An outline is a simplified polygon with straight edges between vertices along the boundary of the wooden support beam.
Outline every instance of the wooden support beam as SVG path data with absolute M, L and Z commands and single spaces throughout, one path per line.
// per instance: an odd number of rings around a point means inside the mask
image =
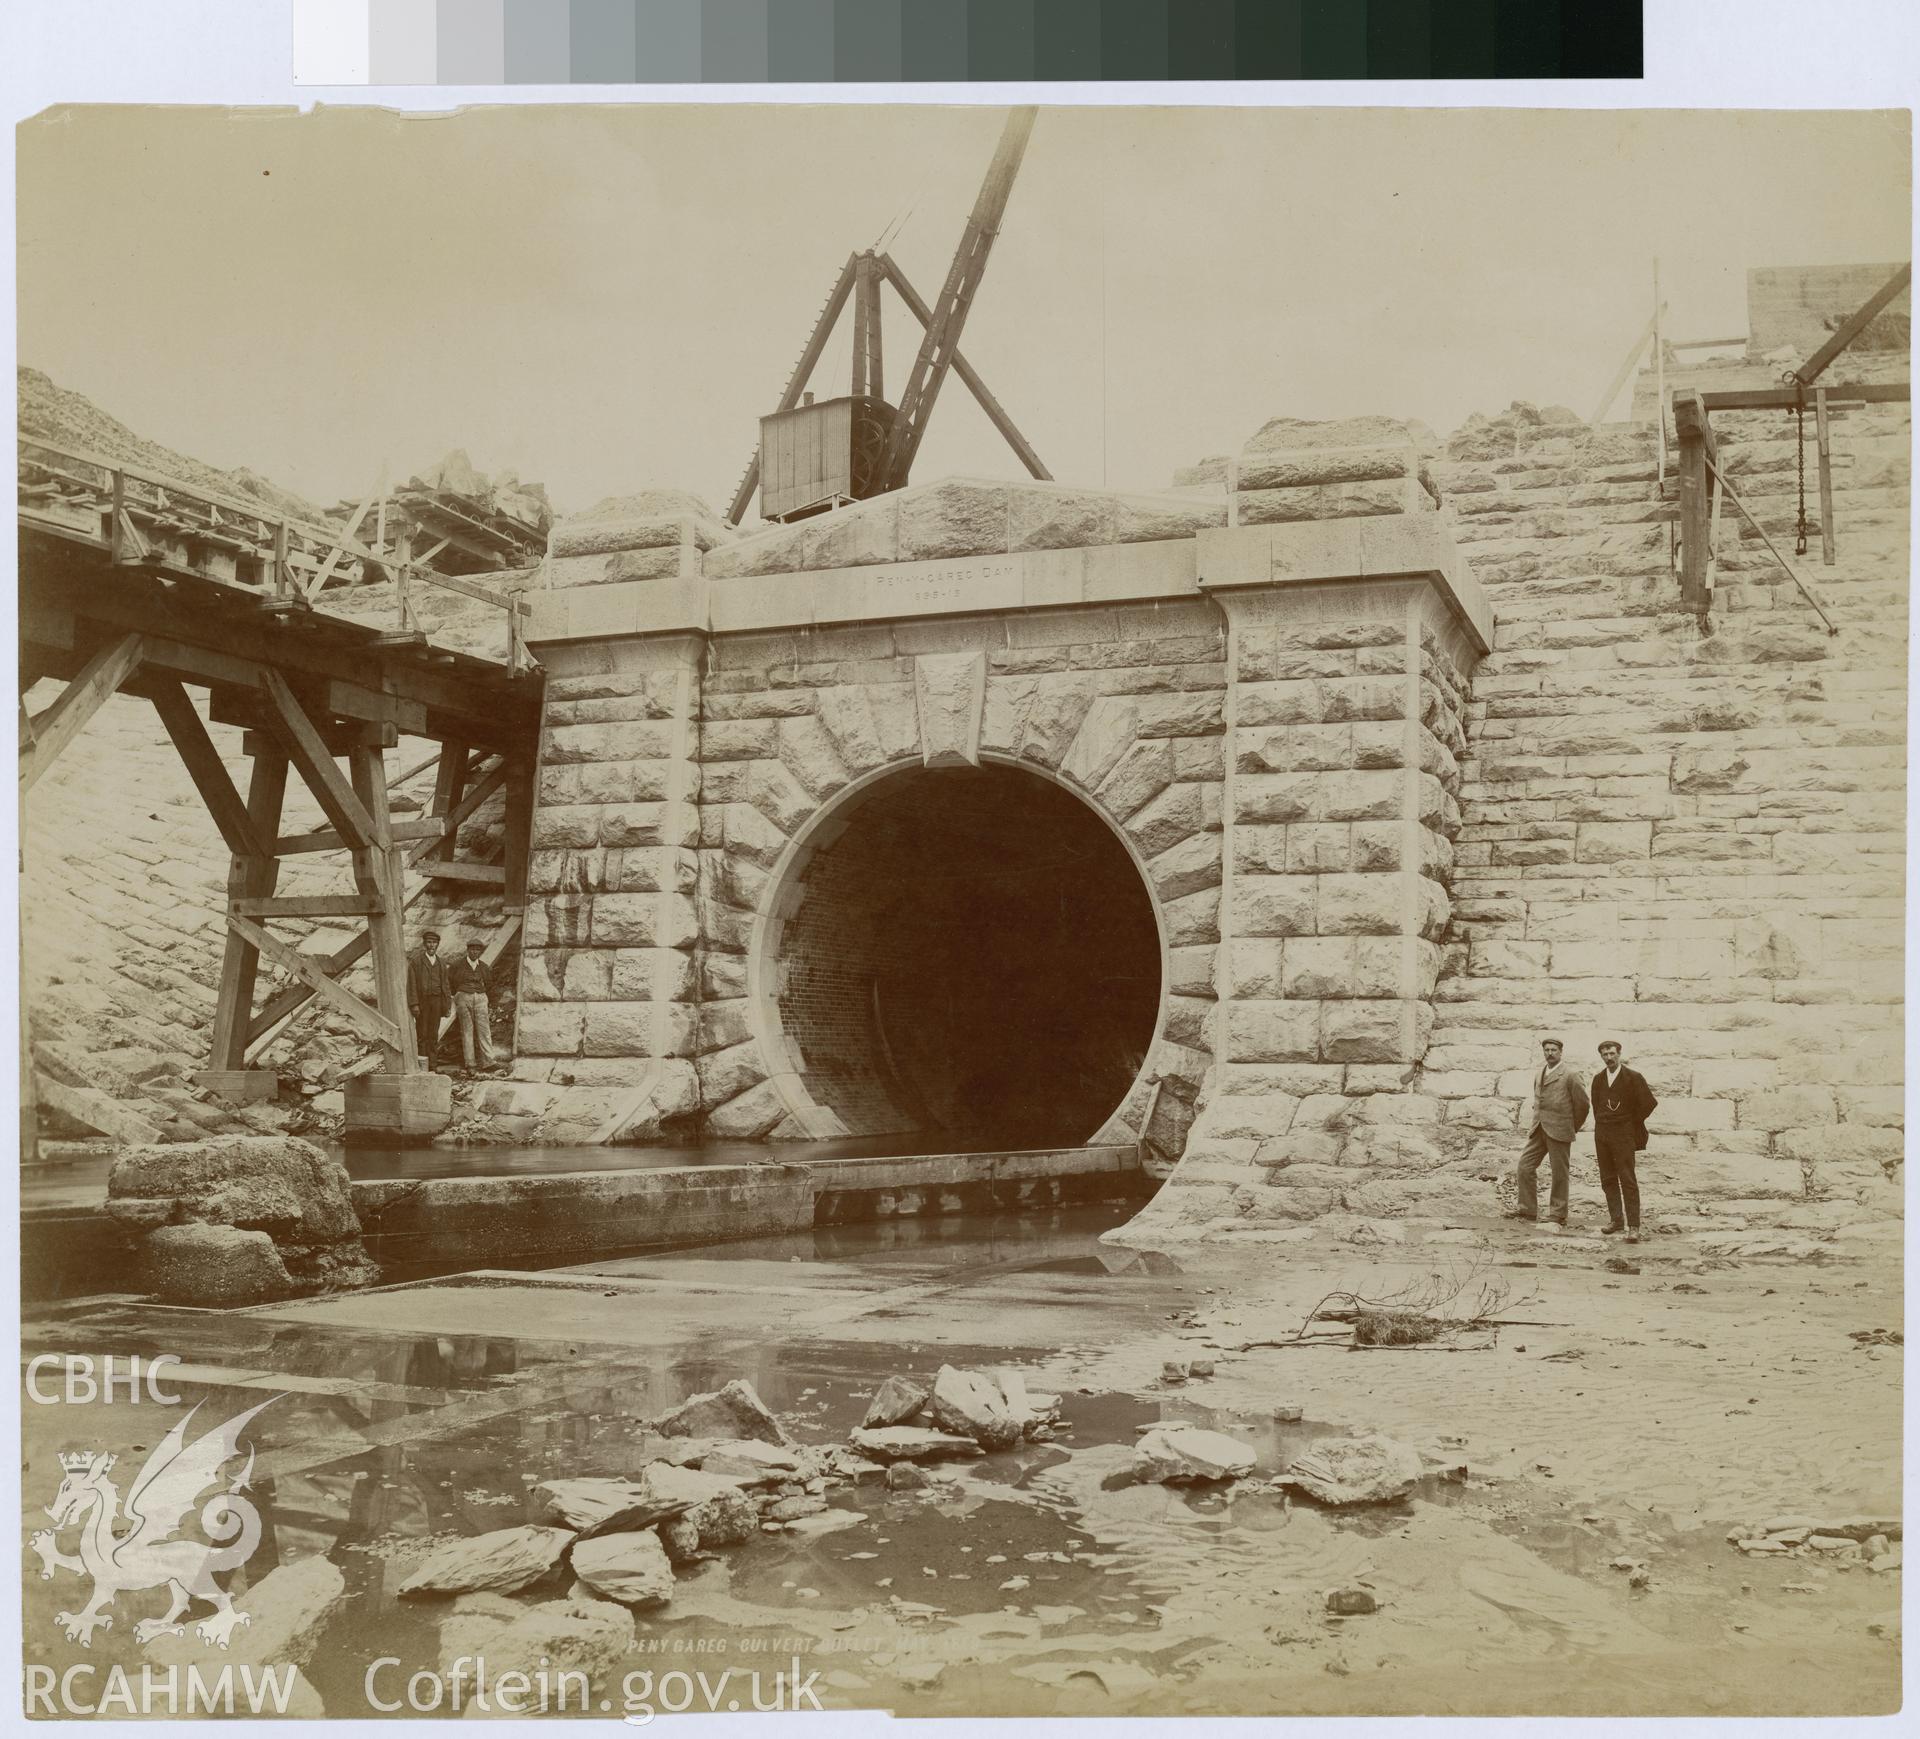
M 139 666 L 144 653 L 144 640 L 138 633 L 126 635 L 96 652 L 50 707 L 31 721 L 31 739 L 22 748 L 19 761 L 20 793 L 25 795 L 97 712 Z
M 249 1056 L 315 995 L 310 982 L 303 977 L 298 982 L 275 993 L 248 1024 L 245 1042 Z M 322 962 L 316 963 L 319 971 L 328 979 L 337 979 L 367 954 L 371 946 L 371 937 L 363 930 Z
M 454 861 L 430 860 L 420 866 L 421 872 L 428 880 L 443 880 L 504 886 L 508 874 L 504 865 Z
M 260 954 L 256 946 L 230 923 L 225 943 L 208 1066 L 214 1070 L 242 1070 Z M 264 744 L 255 756 L 247 804 L 249 822 L 255 838 L 264 841 L 277 837 L 290 763 L 284 749 L 274 742 Z M 273 894 L 279 871 L 278 860 L 270 855 L 234 854 L 229 862 L 228 898 L 258 898 Z
M 282 857 L 318 852 L 355 849 L 349 841 L 334 830 L 325 829 L 296 835 L 282 836 L 274 846 L 274 855 Z M 433 819 L 391 823 L 390 831 L 395 844 L 439 841 L 445 831 L 443 823 Z
M 532 752 L 524 750 L 507 758 L 505 765 L 507 775 L 503 851 L 506 874 L 504 901 L 509 912 L 524 911 L 528 902 L 528 885 L 535 789 L 535 757 Z
M 422 855 L 440 858 L 451 858 L 458 824 L 448 819 L 464 794 L 470 761 L 468 746 L 464 743 L 448 742 L 443 746 L 430 813 L 443 821 L 443 843 L 423 854 L 414 854 L 409 861 L 418 861 Z
M 882 275 L 877 259 L 868 254 L 864 286 L 869 306 L 867 338 L 867 391 L 870 396 L 881 399 L 885 398 L 883 328 L 880 289 Z
M 1803 401 L 1798 389 L 1789 388 L 1728 390 L 1705 392 L 1700 395 L 1706 410 L 1793 409 Z M 1887 383 L 1849 383 L 1828 388 L 1829 405 L 1844 402 L 1871 404 L 1911 402 L 1910 382 Z
M 325 703 L 328 710 L 335 714 L 368 722 L 390 724 L 410 734 L 419 735 L 426 733 L 426 707 L 423 702 L 337 680 L 329 680 L 325 689 Z
M 952 353 L 951 366 L 1032 476 L 1039 480 L 1053 480 L 1051 473 L 964 355 L 957 348 Z M 924 329 L 931 324 L 932 311 L 890 255 L 882 254 L 879 261 L 883 274 Z
M 853 336 L 851 350 L 851 395 L 856 398 L 865 396 L 869 392 L 868 379 L 869 324 L 871 306 L 868 291 L 872 256 L 862 254 L 856 257 L 856 279 L 853 296 Z
M 378 896 L 359 894 L 328 894 L 322 895 L 243 897 L 229 899 L 228 913 L 250 918 L 267 917 L 310 918 L 378 915 L 384 908 Z
M 268 669 L 261 672 L 261 687 L 274 707 L 276 731 L 330 824 L 357 847 L 385 847 L 390 843 L 338 767 L 329 748 L 279 671 Z
M 245 800 L 241 797 L 217 749 L 184 687 L 175 678 L 148 678 L 149 697 L 233 857 L 262 858 L 273 854 L 269 845 L 255 833 Z
M 504 783 L 507 775 L 507 763 L 503 760 L 495 765 L 475 786 L 465 791 L 445 817 L 447 833 L 437 850 L 433 844 L 415 848 L 407 857 L 407 867 L 417 867 L 430 858 L 450 856 L 455 844 L 458 830 Z
M 1836 546 L 1828 397 L 1826 387 L 1815 387 L 1815 398 L 1819 492 L 1823 565 L 1832 567 L 1836 560 Z
M 37 644 L 88 643 L 108 632 L 144 634 L 149 644 L 145 662 L 193 682 L 257 689 L 260 669 L 273 667 L 302 685 L 338 681 L 425 705 L 428 735 L 460 735 L 470 742 L 501 749 L 534 731 L 538 705 L 525 684 L 510 684 L 502 666 L 457 659 L 446 669 L 381 657 L 374 628 L 342 618 L 309 614 L 298 634 L 265 618 L 252 605 L 258 594 L 242 588 L 187 580 L 172 594 L 136 567 L 108 576 L 100 555 L 23 531 L 20 561 L 22 584 L 21 637 Z M 228 597 L 247 601 L 245 612 L 204 608 Z
M 1811 386 L 1835 358 L 1851 344 L 1881 311 L 1910 285 L 1912 268 L 1909 262 L 1900 267 L 1883 286 L 1846 320 L 1820 348 L 1795 371 L 1793 377 L 1802 387 Z
M 1707 474 L 1716 454 L 1709 418 L 1697 391 L 1680 391 L 1673 396 L 1673 414 L 1679 446 L 1677 467 L 1681 534 L 1681 583 L 1684 605 L 1698 617 L 1705 618 L 1711 605 L 1709 569 L 1712 553 L 1709 541 Z
M 403 1041 L 400 1029 L 392 1020 L 331 979 L 317 963 L 275 938 L 246 917 L 229 915 L 229 930 L 254 950 L 297 978 L 352 1025 L 362 1036 L 396 1054 L 410 1053 L 411 1041 Z
M 404 867 L 401 849 L 392 844 L 388 793 L 383 752 L 363 745 L 350 752 L 350 768 L 354 793 L 374 823 L 367 849 L 353 853 L 354 878 L 361 893 L 380 897 L 381 909 L 366 919 L 371 939 L 377 1007 L 401 1038 L 388 1047 L 387 1071 L 406 1074 L 419 1068 L 407 999 L 407 969 L 403 920 Z

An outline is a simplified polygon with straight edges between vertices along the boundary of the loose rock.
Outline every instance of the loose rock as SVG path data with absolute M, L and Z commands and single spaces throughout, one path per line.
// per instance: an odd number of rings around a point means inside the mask
M 658 1524 L 655 1530 L 671 1562 L 677 1565 L 693 1560 L 700 1548 L 701 1540 L 699 1526 L 683 1515 Z
M 1343 1589 L 1330 1592 L 1326 1598 L 1326 1607 L 1329 1613 L 1341 1616 L 1350 1616 L 1372 1614 L 1378 1610 L 1378 1604 L 1374 1595 L 1363 1589 Z
M 1022 1422 L 1009 1407 L 1000 1383 L 990 1373 L 961 1370 L 944 1365 L 937 1375 L 929 1403 L 934 1424 L 945 1431 L 971 1439 L 986 1448 L 1007 1448 L 1022 1435 Z
M 879 1428 L 906 1424 L 916 1417 L 927 1404 L 931 1392 L 926 1386 L 895 1375 L 887 1378 L 870 1402 L 862 1423 L 866 1428 Z
M 716 1494 L 687 1512 L 687 1519 L 697 1528 L 701 1547 L 711 1548 L 741 1544 L 753 1537 L 758 1527 L 758 1512 L 752 1500 L 744 1492 L 734 1490 Z
M 433 1551 L 397 1588 L 400 1596 L 459 1594 L 478 1591 L 509 1592 L 526 1587 L 553 1572 L 575 1537 L 573 1530 L 557 1527 L 525 1526 L 491 1532 L 449 1543 Z
M 791 1438 L 745 1379 L 734 1379 L 719 1391 L 693 1396 L 653 1422 L 663 1435 L 679 1437 L 702 1436 L 722 1439 L 745 1438 L 786 1446 Z
M 1284 1481 L 1319 1503 L 1337 1507 L 1393 1502 L 1407 1495 L 1424 1472 L 1418 1452 L 1403 1443 L 1378 1435 L 1365 1437 L 1331 1440 L 1317 1444 L 1309 1454 L 1296 1458 Z
M 205 1307 L 264 1302 L 289 1296 L 299 1290 L 268 1233 L 222 1225 L 188 1224 L 158 1227 L 143 1239 L 139 1259 L 140 1284 L 169 1303 Z
M 891 1462 L 906 1460 L 965 1458 L 980 1455 L 981 1449 L 972 1437 L 910 1426 L 895 1426 L 875 1429 L 859 1428 L 851 1432 L 850 1441 L 855 1450 L 878 1461 Z
M 1172 1484 L 1217 1482 L 1243 1477 L 1252 1472 L 1255 1456 L 1252 1448 L 1224 1434 L 1191 1426 L 1177 1426 L 1150 1431 L 1134 1449 L 1132 1465 L 1137 1479 Z
M 723 1492 L 738 1489 L 732 1480 L 663 1462 L 649 1463 L 638 1480 L 584 1479 L 541 1482 L 536 1488 L 546 1506 L 547 1516 L 586 1537 L 602 1533 L 632 1531 L 678 1516 Z
M 578 1542 L 572 1554 L 573 1570 L 581 1582 L 596 1593 L 627 1606 L 644 1607 L 662 1604 L 671 1597 L 673 1586 L 672 1565 L 662 1541 L 654 1531 L 611 1533 Z

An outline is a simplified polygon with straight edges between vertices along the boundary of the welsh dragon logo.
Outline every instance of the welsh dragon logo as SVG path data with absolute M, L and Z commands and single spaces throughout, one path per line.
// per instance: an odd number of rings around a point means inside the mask
M 94 1451 L 63 1452 L 59 1458 L 65 1474 L 54 1502 L 46 1508 L 55 1528 L 34 1533 L 27 1544 L 41 1560 L 43 1580 L 62 1568 L 93 1578 L 93 1595 L 82 1612 L 57 1611 L 55 1619 L 68 1638 L 90 1648 L 93 1631 L 112 1627 L 111 1606 L 120 1593 L 167 1586 L 173 1603 L 165 1616 L 139 1621 L 133 1634 L 144 1647 L 162 1636 L 184 1634 L 183 1616 L 196 1598 L 216 1609 L 195 1627 L 197 1636 L 224 1649 L 235 1629 L 251 1621 L 214 1578 L 245 1563 L 260 1543 L 259 1512 L 246 1496 L 254 1458 L 250 1445 L 244 1468 L 200 1508 L 199 1520 L 208 1542 L 176 1536 L 202 1495 L 239 1453 L 242 1430 L 271 1399 L 186 1442 L 186 1430 L 199 1406 L 189 1409 L 145 1461 L 124 1498 L 125 1529 L 115 1532 L 124 1505 L 110 1474 L 118 1458 Z M 77 1557 L 59 1551 L 55 1533 L 79 1527 Z

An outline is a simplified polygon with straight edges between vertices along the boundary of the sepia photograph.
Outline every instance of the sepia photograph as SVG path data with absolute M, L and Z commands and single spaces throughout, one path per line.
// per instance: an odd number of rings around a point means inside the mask
M 901 1716 L 1889 1716 L 1902 1707 L 1903 1194 L 1912 140 L 1907 110 L 614 100 L 393 108 L 61 102 L 16 127 L 21 1611 L 27 1717 L 427 1719 L 890 1711 Z

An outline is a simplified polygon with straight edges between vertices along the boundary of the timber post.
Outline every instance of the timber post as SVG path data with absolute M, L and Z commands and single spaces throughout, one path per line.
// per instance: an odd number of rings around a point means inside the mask
M 225 941 L 208 1067 L 194 1079 L 226 1098 L 246 1102 L 273 1096 L 278 1080 L 272 1072 L 246 1069 L 246 1043 L 260 959 L 258 945 L 230 921 Z M 278 880 L 279 860 L 270 847 L 278 836 L 290 762 L 284 747 L 264 735 L 249 733 L 247 745 L 253 764 L 245 809 L 256 850 L 233 850 L 227 879 L 230 914 L 237 901 L 269 899 Z M 178 725 L 162 708 L 171 732 Z
M 1678 444 L 1677 468 L 1681 538 L 1681 582 L 1683 605 L 1704 623 L 1712 603 L 1710 567 L 1712 559 L 1708 473 L 1717 456 L 1707 411 L 1699 392 L 1681 391 L 1673 396 L 1673 412 Z

